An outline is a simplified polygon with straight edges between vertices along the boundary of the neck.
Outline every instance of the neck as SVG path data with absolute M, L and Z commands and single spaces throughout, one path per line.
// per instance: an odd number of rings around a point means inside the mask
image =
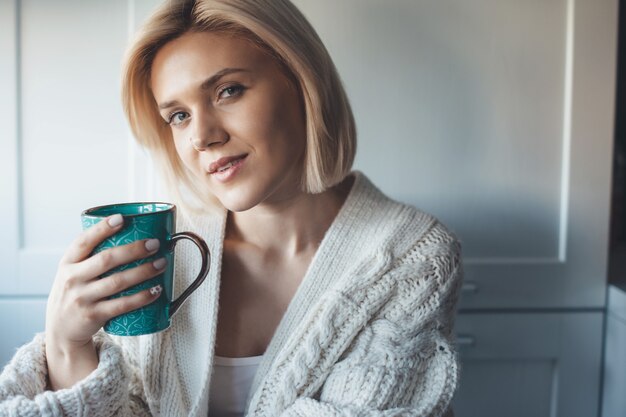
M 227 239 L 235 240 L 253 246 L 262 251 L 288 257 L 295 257 L 299 255 L 314 253 L 342 206 L 352 185 L 352 177 L 349 177 L 341 183 L 319 194 L 313 194 L 299 193 L 288 199 L 269 205 L 262 204 L 243 212 L 228 212 L 226 233 Z

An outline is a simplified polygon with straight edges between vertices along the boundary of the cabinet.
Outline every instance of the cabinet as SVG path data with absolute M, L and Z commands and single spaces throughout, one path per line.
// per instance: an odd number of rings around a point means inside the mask
M 467 287 L 461 302 L 461 309 L 505 309 L 604 308 L 614 111 L 617 16 L 617 0 L 557 0 L 535 1 L 511 0 L 396 0 L 382 3 L 377 0 L 294 0 L 312 22 L 331 52 L 350 95 L 358 126 L 359 150 L 355 164 L 389 195 L 435 214 L 462 239 Z
M 598 415 L 602 350 L 602 333 L 603 313 L 469 313 L 459 315 L 456 326 L 461 362 L 461 386 L 454 399 L 454 408 L 456 417 L 589 417 Z
M 293 0 L 311 20 L 334 57 L 352 100 L 360 139 L 356 165 L 369 174 L 378 186 L 395 198 L 434 213 L 457 234 L 463 243 L 465 275 L 457 327 L 463 370 L 455 403 L 455 414 L 462 417 L 505 416 L 598 417 L 607 260 L 616 63 L 617 0 L 554 0 L 538 1 L 502 0 L 398 0 L 383 3 L 376 0 Z
M 28 0 L 0 0 L 0 171 L 0 324 L 0 368 L 12 357 L 16 348 L 44 329 L 46 298 L 55 275 L 57 265 L 65 249 L 81 230 L 80 213 L 84 208 L 117 201 L 154 199 L 157 189 L 149 160 L 132 141 L 122 113 L 119 89 L 121 60 L 136 18 L 143 18 L 147 13 L 140 1 L 115 0 L 103 2 Z

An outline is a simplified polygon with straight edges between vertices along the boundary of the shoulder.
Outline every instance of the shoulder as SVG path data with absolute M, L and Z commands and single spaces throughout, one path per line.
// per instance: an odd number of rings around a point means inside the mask
M 349 212 L 347 216 L 353 227 L 362 230 L 361 234 L 370 238 L 358 243 L 364 247 L 369 247 L 378 252 L 383 251 L 389 252 L 395 263 L 416 261 L 435 253 L 441 256 L 447 255 L 456 260 L 460 257 L 460 243 L 456 236 L 440 221 L 434 216 L 411 205 L 397 201 L 387 196 L 372 183 L 364 174 L 358 171 L 353 171 L 356 181 L 349 197 L 346 202 L 345 211 Z
M 410 205 L 389 198 L 375 187 L 363 174 L 358 173 L 353 196 L 348 209 L 355 211 L 351 218 L 358 230 L 360 239 L 353 243 L 360 246 L 359 259 L 352 259 L 361 266 L 356 270 L 363 273 L 354 274 L 347 288 L 353 299 L 362 298 L 386 306 L 383 310 L 406 317 L 414 316 L 418 311 L 434 313 L 444 306 L 454 305 L 462 277 L 461 256 L 461 245 L 458 238 L 436 217 Z
M 414 241 L 402 255 L 396 258 L 394 262 L 396 266 L 409 265 L 417 265 L 427 260 L 435 264 L 452 269 L 458 267 L 461 261 L 461 244 L 458 238 L 443 224 L 439 220 L 435 219 L 427 230 L 414 240 Z
M 426 304 L 436 308 L 445 307 L 446 310 L 453 309 L 458 297 L 458 293 L 462 279 L 461 245 L 458 238 L 437 220 L 404 254 L 394 260 L 391 269 L 397 280 L 397 297 L 400 302 L 412 306 L 409 311 L 413 308 L 423 309 Z

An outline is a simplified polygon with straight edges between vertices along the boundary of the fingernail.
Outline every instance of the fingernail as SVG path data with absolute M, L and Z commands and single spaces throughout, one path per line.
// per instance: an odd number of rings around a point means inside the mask
M 118 226 L 122 224 L 123 222 L 123 218 L 121 214 L 115 214 L 115 215 L 109 218 L 108 221 L 109 226 L 113 228 Z
M 161 259 L 158 259 L 153 262 L 153 266 L 156 270 L 160 270 L 164 268 L 166 266 L 167 262 L 168 261 L 164 258 L 159 258 Z
M 159 248 L 160 244 L 159 240 L 157 239 L 150 239 L 145 242 L 145 249 L 151 252 Z
M 151 287 L 149 291 L 151 295 L 155 296 L 159 295 L 162 291 L 162 289 L 161 285 L 156 285 L 158 286 Z

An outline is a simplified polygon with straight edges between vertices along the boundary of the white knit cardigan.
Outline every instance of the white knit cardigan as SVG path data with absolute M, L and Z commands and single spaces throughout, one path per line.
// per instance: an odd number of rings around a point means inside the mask
M 355 182 L 345 202 L 323 239 L 305 276 L 270 342 L 254 380 L 248 402 L 247 417 L 394 416 L 440 416 L 447 410 L 458 381 L 458 365 L 451 332 L 461 275 L 459 245 L 455 238 L 434 218 L 410 206 L 388 199 L 360 172 L 354 171 Z M 179 310 L 170 328 L 157 334 L 134 337 L 112 337 L 100 331 L 95 338 L 99 353 L 99 367 L 87 377 L 69 389 L 46 392 L 47 374 L 43 334 L 38 334 L 33 341 L 19 349 L 0 376 L 0 416 L 87 416 L 91 417 L 128 416 L 207 417 L 218 307 L 219 284 L 226 214 L 199 219 L 179 216 L 177 230 L 192 230 L 205 238 L 212 253 L 211 268 L 206 281 Z M 177 292 L 187 286 L 198 269 L 198 256 L 193 245 L 179 245 L 176 256 Z

